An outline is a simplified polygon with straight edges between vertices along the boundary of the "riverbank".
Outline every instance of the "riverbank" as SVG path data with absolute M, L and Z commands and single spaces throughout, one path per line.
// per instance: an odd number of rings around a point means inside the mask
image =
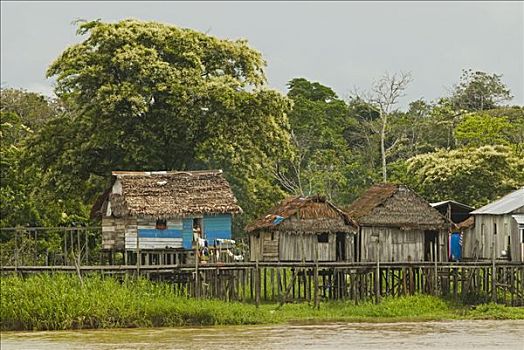
M 98 328 L 161 327 L 197 325 L 234 325 L 321 321 L 380 322 L 421 321 L 457 319 L 524 319 L 524 309 L 491 304 L 479 305 L 473 308 L 430 296 L 420 295 L 397 298 L 385 298 L 379 305 L 369 302 L 356 305 L 350 302 L 334 302 L 322 303 L 317 311 L 306 303 L 296 304 L 287 304 L 280 308 L 275 304 L 264 304 L 257 308 L 252 304 L 211 300 L 199 300 L 175 296 L 170 285 L 166 283 L 154 283 L 143 279 L 118 281 L 112 278 L 96 276 L 85 277 L 81 282 L 76 276 L 63 274 L 50 275 L 39 275 L 26 278 L 4 276 L 1 280 L 0 316 L 2 330 L 56 330 Z

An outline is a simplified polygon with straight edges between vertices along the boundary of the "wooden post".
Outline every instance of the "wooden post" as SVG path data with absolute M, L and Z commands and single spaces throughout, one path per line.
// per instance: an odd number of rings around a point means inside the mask
M 275 273 L 274 268 L 271 268 L 270 272 L 271 288 L 271 299 L 274 300 L 275 300 L 275 283 L 276 285 L 275 277 Z
M 82 257 L 81 251 L 82 253 L 81 245 L 80 234 L 80 230 L 76 229 L 75 231 L 77 236 L 77 246 L 78 254 L 78 264 L 81 265 L 81 255 Z
M 34 255 L 33 264 L 36 265 L 37 265 L 38 255 L 38 251 L 37 234 L 38 230 L 34 230 Z
M 257 256 L 255 267 L 255 272 L 254 276 L 255 280 L 255 303 L 257 308 L 259 307 L 260 301 L 260 284 L 261 286 L 260 279 L 260 275 L 258 258 Z
M 199 283 L 200 283 L 199 269 L 199 265 L 198 246 L 198 241 L 195 248 L 195 280 L 194 278 L 195 283 L 194 290 L 195 296 L 196 298 L 200 297 L 200 287 Z
M 137 230 L 136 241 L 136 250 L 137 260 L 136 264 L 137 272 L 137 277 L 141 276 L 140 275 L 141 258 L 139 236 L 139 230 Z
M 435 259 L 434 266 L 434 295 L 437 295 L 438 293 L 438 265 L 436 260 Z
M 281 298 L 282 290 L 282 286 L 281 277 L 282 279 L 281 272 L 281 268 L 279 267 L 278 266 L 276 271 L 277 283 L 277 296 L 279 301 Z
M 380 284 L 381 280 L 380 275 L 380 264 L 378 256 L 377 257 L 376 273 L 375 280 L 375 285 L 376 301 L 377 305 L 380 301 Z
M 75 263 L 75 256 L 74 252 L 75 248 L 74 246 L 75 246 L 73 234 L 73 231 L 71 230 L 69 230 L 70 243 L 69 247 L 71 252 L 71 259 L 73 259 L 73 266 Z
M 497 289 L 496 280 L 497 274 L 496 270 L 495 251 L 494 247 L 494 243 L 492 243 L 492 282 L 491 280 L 492 288 L 492 302 L 496 303 L 497 301 L 497 292 L 496 287 Z
M 15 242 L 14 253 L 15 267 L 15 271 L 17 274 L 18 270 L 18 236 L 19 230 L 18 226 L 15 230 L 15 234 L 14 238 Z
M 63 230 L 64 244 L 64 265 L 69 265 L 68 258 L 68 252 L 67 237 L 67 233 L 63 227 L 62 232 Z
M 289 285 L 288 285 L 286 290 L 283 295 L 282 299 L 280 303 L 280 307 L 284 305 L 291 290 L 295 282 L 295 280 L 299 272 L 299 268 L 296 268 L 291 277 L 291 279 Z
M 265 269 L 262 269 L 263 278 L 264 292 L 264 299 L 267 300 L 267 268 L 263 268 Z
M 89 265 L 89 243 L 88 230 L 85 230 L 85 257 L 86 265 Z
M 317 252 L 316 250 L 314 256 L 315 262 L 313 277 L 314 278 L 313 282 L 314 294 L 314 308 L 319 309 L 319 293 L 318 288 L 319 290 L 318 281 L 319 276 L 318 265 L 318 261 Z

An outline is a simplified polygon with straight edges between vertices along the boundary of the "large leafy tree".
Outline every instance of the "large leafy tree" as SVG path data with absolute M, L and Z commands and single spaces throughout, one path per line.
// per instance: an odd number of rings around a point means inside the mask
M 419 155 L 408 160 L 404 181 L 409 184 L 426 198 L 433 201 L 452 199 L 475 206 L 480 206 L 505 194 L 511 190 L 524 185 L 524 159 L 516 155 L 511 147 L 499 145 L 500 146 L 484 146 L 476 148 L 470 147 L 453 150 L 440 150 L 436 152 Z
M 33 204 L 29 195 L 28 184 L 26 183 L 24 173 L 20 165 L 20 161 L 23 151 L 21 140 L 27 137 L 32 130 L 22 123 L 20 116 L 12 112 L 0 112 L 0 172 L 1 176 L 0 197 L 0 227 L 13 226 L 22 222 L 27 223 L 34 223 L 37 219 Z
M 470 69 L 468 70 L 463 70 L 459 83 L 454 88 L 453 94 L 451 98 L 453 102 L 455 109 L 471 111 L 478 111 L 496 108 L 502 103 L 511 100 L 512 96 L 510 91 L 501 79 L 502 75 L 488 73 L 480 71 L 474 71 Z
M 504 130 L 504 134 L 508 139 L 510 143 L 515 150 L 519 156 L 524 157 L 524 107 L 520 106 L 511 106 L 513 107 L 498 108 L 484 111 L 485 114 L 494 117 L 501 117 L 508 121 L 512 125 L 508 130 Z
M 308 195 L 319 193 L 323 194 L 332 200 L 341 202 L 349 200 L 347 194 L 351 189 L 351 184 L 348 180 L 348 173 L 354 170 L 354 158 L 349 148 L 345 138 L 346 131 L 356 123 L 355 119 L 349 116 L 347 104 L 337 96 L 332 89 L 317 82 L 311 82 L 303 78 L 297 78 L 290 81 L 288 96 L 293 102 L 293 109 L 289 115 L 292 132 L 292 139 L 295 150 L 294 157 L 290 159 L 283 158 L 277 165 L 275 175 L 282 187 L 287 191 L 295 194 Z
M 12 113 L 18 116 L 19 122 L 34 131 L 38 131 L 44 124 L 63 110 L 59 100 L 51 99 L 37 93 L 28 91 L 10 88 L 2 88 L 0 91 L 0 98 L 1 102 L 0 107 L 0 111 L 6 113 Z
M 512 134 L 516 132 L 516 128 L 510 123 L 507 117 L 495 117 L 488 114 L 469 114 L 464 117 L 455 129 L 455 137 L 460 144 L 472 146 L 494 145 L 501 144 L 507 145 L 510 144 Z
M 46 175 L 37 164 L 33 164 L 28 158 L 33 149 L 27 146 L 28 142 L 43 128 L 46 122 L 56 117 L 60 110 L 58 102 L 44 97 L 35 93 L 13 89 L 1 89 L 0 135 L 0 227 L 10 227 L 18 225 L 41 226 L 55 226 L 69 223 L 73 221 L 78 222 L 86 219 L 86 209 L 81 202 L 74 199 L 57 196 L 53 189 L 42 186 Z
M 248 214 L 252 214 L 270 204 L 279 193 L 273 182 L 269 169 L 276 158 L 289 153 L 289 128 L 286 114 L 290 108 L 289 100 L 279 93 L 265 88 L 264 61 L 260 53 L 252 48 L 243 40 L 223 40 L 195 31 L 157 23 L 125 20 L 117 23 L 87 22 L 79 25 L 78 34 L 86 36 L 85 40 L 66 49 L 50 67 L 47 74 L 56 79 L 56 93 L 64 102 L 69 112 L 49 123 L 34 142 L 36 157 L 49 173 L 56 174 L 48 179 L 59 190 L 71 192 L 78 191 L 88 199 L 99 191 L 113 169 L 132 170 L 187 170 L 214 167 L 224 169 Z

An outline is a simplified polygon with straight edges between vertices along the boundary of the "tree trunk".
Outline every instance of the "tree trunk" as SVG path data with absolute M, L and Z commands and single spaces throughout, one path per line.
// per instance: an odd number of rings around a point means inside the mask
M 380 136 L 381 148 L 382 164 L 382 168 L 383 182 L 386 183 L 387 181 L 387 164 L 386 160 L 385 139 L 386 134 L 387 118 L 387 114 L 381 112 L 382 126 Z

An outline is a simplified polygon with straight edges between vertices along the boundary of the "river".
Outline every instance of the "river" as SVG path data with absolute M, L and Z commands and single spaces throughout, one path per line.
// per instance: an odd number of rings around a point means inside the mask
M 259 326 L 230 326 L 210 327 L 96 330 L 37 332 L 3 332 L 1 339 L 1 350 L 18 349 L 41 349 L 46 350 L 81 349 L 107 350 L 112 349 L 207 349 L 211 350 L 226 349 L 230 350 L 267 349 L 384 349 L 463 349 L 509 349 L 524 350 L 524 321 L 446 321 L 444 322 L 390 323 L 346 323 L 294 324 Z

